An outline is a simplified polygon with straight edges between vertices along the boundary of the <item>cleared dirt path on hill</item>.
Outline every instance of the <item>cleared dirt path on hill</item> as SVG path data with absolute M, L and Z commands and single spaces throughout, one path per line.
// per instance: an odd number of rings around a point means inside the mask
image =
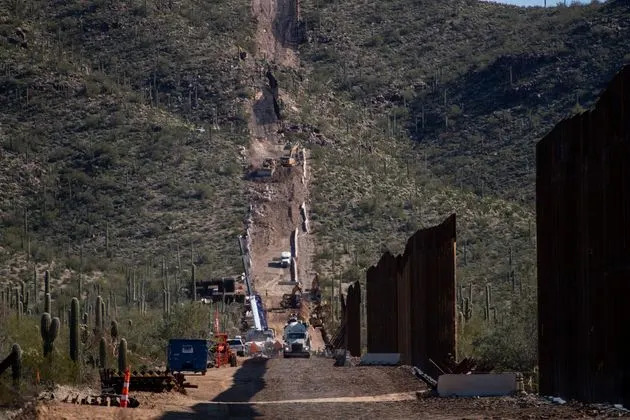
M 308 168 L 308 152 L 304 152 L 305 163 L 290 167 L 278 167 L 271 179 L 252 181 L 250 191 L 250 203 L 252 207 L 251 244 L 253 283 L 268 309 L 272 309 L 268 315 L 268 324 L 280 335 L 289 311 L 272 311 L 278 308 L 284 294 L 291 293 L 293 286 L 278 283 L 290 280 L 290 271 L 273 262 L 280 257 L 281 252 L 291 250 L 290 235 L 298 228 L 298 277 L 304 289 L 309 287 L 313 276 L 311 259 L 313 254 L 313 236 L 303 230 L 300 208 L 304 202 L 309 205 L 310 172 Z M 258 168 L 266 158 L 278 159 L 286 152 L 285 148 L 291 139 L 280 133 L 283 122 L 277 106 L 278 99 L 286 99 L 286 92 L 278 85 L 273 73 L 275 67 L 297 68 L 299 61 L 293 42 L 297 27 L 297 10 L 295 0 L 252 0 L 252 13 L 257 25 L 256 32 L 256 52 L 248 65 L 256 82 L 254 100 L 248 103 L 249 113 L 250 145 L 248 149 L 248 161 L 252 169 Z M 314 349 L 323 348 L 324 344 L 319 331 L 312 329 Z

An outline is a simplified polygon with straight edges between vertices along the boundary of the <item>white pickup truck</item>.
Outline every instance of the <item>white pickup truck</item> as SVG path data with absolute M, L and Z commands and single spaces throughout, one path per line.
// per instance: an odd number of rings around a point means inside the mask
M 286 251 L 281 253 L 281 266 L 284 268 L 286 268 L 290 266 L 291 262 L 291 252 L 288 252 Z
M 305 322 L 300 321 L 295 317 L 291 317 L 288 321 L 284 328 L 283 340 L 284 339 L 283 355 L 285 358 L 294 357 L 303 357 L 310 358 L 310 338 L 307 325 Z

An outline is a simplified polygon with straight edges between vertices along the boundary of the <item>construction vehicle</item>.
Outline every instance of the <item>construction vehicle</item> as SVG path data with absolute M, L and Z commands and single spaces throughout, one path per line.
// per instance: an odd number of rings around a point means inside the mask
M 292 290 L 291 294 L 284 294 L 281 301 L 280 306 L 286 309 L 286 308 L 299 309 L 301 305 L 302 290 L 297 283 Z
M 237 356 L 241 356 L 244 357 L 245 355 L 245 348 L 246 350 L 245 344 L 240 335 L 235 337 L 228 340 L 228 343 L 233 351 L 236 352 Z
M 243 275 L 247 294 L 245 297 L 245 304 L 250 307 L 247 313 L 251 313 L 251 317 L 253 322 L 253 327 L 246 333 L 245 345 L 249 354 L 251 355 L 259 353 L 263 354 L 270 354 L 274 351 L 275 335 L 275 329 L 268 327 L 266 312 L 260 295 L 256 293 L 252 286 L 251 281 L 249 255 L 249 251 L 247 247 L 247 240 L 245 236 L 239 236 L 239 243 L 244 271 Z M 253 345 L 255 350 L 251 350 Z
M 306 323 L 298 319 L 297 315 L 293 314 L 289 318 L 287 323 L 284 328 L 283 338 L 284 340 L 283 354 L 284 358 L 295 357 L 301 357 L 310 358 L 310 337 L 308 331 L 308 327 Z
M 281 157 L 281 165 L 285 167 L 292 167 L 296 165 L 297 164 L 298 146 L 297 144 L 290 148 L 289 153 Z
M 245 352 L 250 356 L 265 355 L 270 356 L 273 352 L 273 346 L 275 342 L 275 332 L 271 327 L 264 330 L 257 330 L 256 328 L 252 328 L 247 331 L 245 341 Z
M 261 177 L 270 177 L 274 174 L 277 163 L 275 159 L 271 158 L 268 158 L 263 161 L 262 167 L 258 170 L 258 176 Z
M 267 178 L 272 176 L 275 172 L 277 165 L 277 160 L 272 158 L 265 158 L 261 166 L 257 168 L 252 166 L 249 174 L 250 178 Z
M 285 251 L 281 253 L 281 258 L 280 263 L 282 268 L 286 268 L 290 266 L 291 262 L 291 252 L 287 251 Z
M 228 337 L 227 333 L 215 333 L 214 337 L 215 341 L 212 351 L 214 354 L 215 363 L 215 367 L 219 368 L 223 365 L 228 365 L 228 364 L 232 367 L 237 367 L 237 361 L 236 354 L 232 350 L 228 342 Z

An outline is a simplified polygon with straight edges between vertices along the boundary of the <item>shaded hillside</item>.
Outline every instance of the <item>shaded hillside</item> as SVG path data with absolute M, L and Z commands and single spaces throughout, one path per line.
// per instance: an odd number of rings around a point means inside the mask
M 534 159 L 532 144 L 561 119 L 582 106 L 589 106 L 624 61 L 630 61 L 630 47 L 626 41 L 630 36 L 629 6 L 627 2 L 615 1 L 600 5 L 547 8 L 521 8 L 474 1 L 451 1 L 443 2 L 397 0 L 389 2 L 370 1 L 357 3 L 327 1 L 321 2 L 307 1 L 304 7 L 311 42 L 303 47 L 303 57 L 313 64 L 312 79 L 327 83 L 343 96 L 388 118 L 381 123 L 382 132 L 414 138 L 421 153 L 427 152 L 431 172 L 453 185 L 478 192 L 491 192 L 512 199 L 532 200 Z
M 60 257 L 77 270 L 82 252 L 85 270 L 107 269 L 110 264 L 135 264 L 166 255 L 169 267 L 189 266 L 192 252 L 202 274 L 221 273 L 237 269 L 239 263 L 235 235 L 241 230 L 247 203 L 242 184 L 241 147 L 247 144 L 246 118 L 239 104 L 247 94 L 237 46 L 247 47 L 250 30 L 248 1 L 217 1 L 210 8 L 202 1 L 162 2 L 32 1 L 0 5 L 0 79 L 1 136 L 0 193 L 0 215 L 2 219 L 2 261 L 9 261 L 14 250 L 29 250 L 36 261 L 49 261 Z M 27 217 L 28 240 L 24 240 L 25 209 Z

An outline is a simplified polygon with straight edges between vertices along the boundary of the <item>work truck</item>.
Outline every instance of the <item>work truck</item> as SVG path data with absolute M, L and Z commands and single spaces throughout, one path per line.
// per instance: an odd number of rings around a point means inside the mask
M 308 331 L 308 327 L 306 323 L 298 319 L 298 316 L 291 316 L 284 328 L 283 338 L 284 342 L 283 351 L 283 355 L 285 358 L 296 357 L 301 357 L 310 358 L 310 337 Z

